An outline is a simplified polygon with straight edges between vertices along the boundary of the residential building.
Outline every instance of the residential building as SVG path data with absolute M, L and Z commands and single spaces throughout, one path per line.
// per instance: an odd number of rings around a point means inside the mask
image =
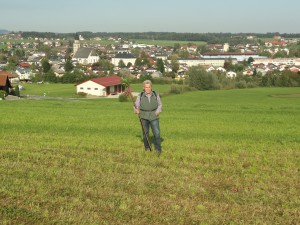
M 117 54 L 113 57 L 112 57 L 111 61 L 114 66 L 118 66 L 120 61 L 122 60 L 126 66 L 127 65 L 129 64 L 127 63 L 131 63 L 133 65 L 135 64 L 136 58 L 135 56 L 130 53 L 122 52 L 124 53 L 119 53 Z
M 7 75 L 0 75 L 0 90 L 2 90 L 6 92 L 8 94 L 9 94 L 12 87 L 8 77 Z
M 184 64 L 188 66 L 188 67 L 195 66 L 199 66 L 197 65 L 204 66 L 212 66 L 217 67 L 224 66 L 225 60 L 224 58 L 206 58 L 208 59 L 203 58 L 185 59 L 182 58 L 178 59 L 178 61 L 180 64 Z M 236 62 L 236 60 L 234 59 L 232 59 L 234 65 Z M 170 61 L 169 62 L 170 64 Z
M 83 82 L 76 84 L 77 94 L 81 92 L 81 93 L 85 93 L 88 95 L 97 96 L 101 96 L 105 97 L 106 96 L 119 94 L 124 92 L 125 89 L 122 83 L 121 77 L 117 76 L 109 76 L 105 77 L 93 78 Z
M 254 59 L 267 58 L 263 56 L 259 56 L 257 53 L 249 52 L 240 53 L 234 52 L 206 52 L 208 53 L 203 53 L 202 57 L 205 59 L 223 59 L 234 58 L 238 61 L 242 61 L 246 60 L 246 61 L 251 57 Z

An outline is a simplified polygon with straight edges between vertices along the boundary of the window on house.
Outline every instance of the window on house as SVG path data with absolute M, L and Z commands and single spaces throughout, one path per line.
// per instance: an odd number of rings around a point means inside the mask
M 82 90 L 85 88 L 81 87 L 79 88 Z
M 87 90 L 91 90 L 91 88 L 87 88 Z
M 93 90 L 98 90 L 98 88 L 96 88 Z

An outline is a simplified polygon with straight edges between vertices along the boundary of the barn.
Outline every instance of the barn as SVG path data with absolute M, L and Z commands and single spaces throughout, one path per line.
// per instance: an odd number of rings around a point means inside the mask
M 8 95 L 12 87 L 10 81 L 9 82 L 9 77 L 6 75 L 0 75 L 0 90 L 2 90 L 6 92 Z

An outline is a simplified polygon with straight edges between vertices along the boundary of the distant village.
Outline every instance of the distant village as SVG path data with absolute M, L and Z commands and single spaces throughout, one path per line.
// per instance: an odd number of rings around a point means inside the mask
M 266 75 L 269 71 L 276 70 L 280 71 L 289 70 L 293 72 L 298 73 L 300 69 L 300 58 L 294 57 L 290 57 L 290 51 L 289 46 L 300 42 L 296 39 L 291 39 L 287 40 L 280 36 L 274 36 L 272 40 L 261 43 L 255 41 L 250 44 L 239 44 L 232 46 L 227 43 L 217 44 L 208 44 L 204 46 L 199 46 L 192 43 L 170 46 L 161 46 L 154 44 L 151 45 L 129 41 L 114 37 L 107 38 L 112 44 L 94 44 L 101 40 L 101 37 L 94 38 L 94 40 L 86 40 L 83 36 L 79 35 L 73 40 L 68 40 L 52 39 L 31 37 L 30 41 L 23 41 L 22 34 L 4 34 L 0 36 L 0 90 L 5 90 L 10 87 L 6 87 L 8 80 L 11 84 L 23 82 L 45 82 L 42 76 L 37 80 L 37 75 L 41 73 L 43 60 L 49 64 L 49 69 L 56 78 L 63 78 L 67 73 L 70 74 L 75 69 L 79 70 L 90 80 L 98 77 L 126 75 L 134 79 L 138 79 L 145 74 L 154 78 L 166 79 L 178 81 L 186 79 L 189 68 L 193 66 L 201 66 L 207 71 L 215 71 L 226 74 L 227 77 L 234 78 L 238 75 L 251 76 L 258 73 L 262 76 Z M 243 64 L 242 70 L 235 70 L 227 66 L 229 61 L 230 65 Z M 247 36 L 247 39 L 251 39 L 255 40 L 256 36 Z M 116 92 L 112 90 L 103 94 L 105 95 Z M 105 61 L 106 66 L 102 66 Z

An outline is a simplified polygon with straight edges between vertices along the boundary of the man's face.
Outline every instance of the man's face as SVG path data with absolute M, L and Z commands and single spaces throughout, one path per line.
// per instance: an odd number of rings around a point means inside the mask
M 145 84 L 143 88 L 144 88 L 144 90 L 147 94 L 151 93 L 152 88 L 150 84 Z

